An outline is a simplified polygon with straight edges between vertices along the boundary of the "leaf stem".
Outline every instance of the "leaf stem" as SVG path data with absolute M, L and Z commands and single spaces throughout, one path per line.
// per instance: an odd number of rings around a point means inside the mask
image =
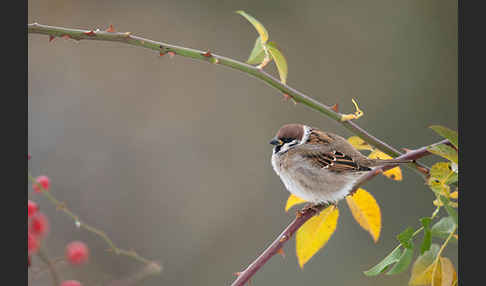
M 325 105 L 295 89 L 283 83 L 276 78 L 259 68 L 236 60 L 210 53 L 209 55 L 202 51 L 169 44 L 148 39 L 133 35 L 130 33 L 111 32 L 98 30 L 84 30 L 50 26 L 33 23 L 28 25 L 28 33 L 42 34 L 54 37 L 66 37 L 75 40 L 93 40 L 118 42 L 141 47 L 157 51 L 162 55 L 171 52 L 181 56 L 195 59 L 236 69 L 261 80 L 279 91 L 292 97 L 294 101 L 302 104 L 314 110 L 323 114 L 341 124 L 347 129 L 364 140 L 371 145 L 394 157 L 402 155 L 402 153 L 393 147 L 380 140 L 350 120 L 342 122 L 343 114 L 335 111 L 329 106 Z M 417 162 L 406 165 L 424 176 L 424 166 Z

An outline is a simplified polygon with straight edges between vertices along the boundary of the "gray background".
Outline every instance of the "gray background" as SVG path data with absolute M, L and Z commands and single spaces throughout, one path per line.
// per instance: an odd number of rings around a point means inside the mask
M 286 214 L 283 209 L 288 193 L 271 168 L 269 140 L 283 123 L 300 122 L 346 136 L 353 135 L 338 124 L 305 106 L 283 101 L 279 93 L 262 82 L 237 71 L 180 57 L 159 57 L 157 52 L 116 43 L 56 39 L 49 44 L 47 36 L 29 35 L 28 62 L 30 170 L 34 176 L 46 173 L 52 180 L 52 193 L 66 204 L 86 222 L 106 231 L 119 247 L 137 250 L 142 256 L 161 261 L 164 267 L 162 275 L 146 279 L 142 285 L 229 285 L 234 278 L 233 273 L 244 269 L 294 217 L 294 210 Z M 112 23 L 118 31 L 128 31 L 143 37 L 212 52 L 245 61 L 257 35 L 252 26 L 233 11 L 242 9 L 261 20 L 287 57 L 289 68 L 288 84 L 326 104 L 338 103 L 342 111 L 353 112 L 351 98 L 356 98 L 366 114 L 356 123 L 393 146 L 413 149 L 441 139 L 427 127 L 435 123 L 457 129 L 457 2 L 447 0 L 385 1 L 93 1 L 29 1 L 29 22 L 76 28 L 106 29 Z M 254 285 L 406 285 L 411 271 L 395 276 L 365 277 L 362 272 L 381 260 L 397 244 L 395 236 L 408 226 L 419 227 L 419 217 L 431 215 L 433 194 L 413 172 L 404 169 L 404 182 L 395 182 L 379 176 L 365 186 L 379 202 L 383 217 L 382 234 L 377 245 L 354 221 L 345 202 L 341 203 L 338 227 L 328 244 L 301 270 L 296 262 L 294 238 L 285 246 L 286 258 L 274 257 L 252 279 Z M 102 240 L 88 232 L 76 229 L 70 219 L 55 210 L 47 200 L 29 190 L 29 197 L 37 202 L 50 219 L 51 229 L 46 245 L 51 257 L 62 257 L 66 242 L 77 239 L 85 241 L 91 249 L 90 264 L 80 267 L 59 266 L 63 279 L 79 279 L 86 285 L 96 285 L 131 274 L 140 269 L 141 264 L 122 256 L 118 257 L 104 251 L 108 247 Z M 32 285 L 52 285 L 48 274 L 28 275 Z M 457 267 L 457 245 L 452 244 L 445 252 Z M 267 70 L 277 75 L 273 64 Z M 34 257 L 34 267 L 43 265 Z M 424 162 L 430 164 L 437 159 L 427 158 Z

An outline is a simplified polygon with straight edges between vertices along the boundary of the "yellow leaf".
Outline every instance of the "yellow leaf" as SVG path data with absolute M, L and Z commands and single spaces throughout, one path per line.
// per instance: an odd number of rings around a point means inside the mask
M 417 259 L 412 268 L 412 272 L 409 285 L 416 286 L 426 285 L 439 286 L 452 286 L 457 280 L 457 274 L 450 259 L 443 257 L 436 258 L 439 248 L 436 244 L 433 249 L 425 253 Z M 432 274 L 434 276 L 432 282 Z M 434 274 L 434 268 L 436 269 Z
M 288 73 L 288 69 L 287 62 L 282 52 L 278 49 L 277 45 L 273 42 L 269 42 L 267 46 L 269 52 L 272 57 L 273 58 L 278 70 L 281 81 L 284 84 L 286 84 L 286 81 Z
M 457 274 L 453 265 L 449 258 L 444 257 L 440 257 L 441 273 L 441 284 L 437 284 L 435 285 L 448 286 L 452 286 L 457 279 Z
M 415 263 L 412 269 L 412 273 L 411 278 L 408 285 L 416 286 L 433 284 L 434 285 L 440 285 L 441 281 L 441 267 L 440 262 L 437 260 L 423 269 L 423 266 L 417 267 Z M 434 282 L 432 284 L 432 276 L 434 267 L 437 267 L 434 278 Z
M 292 194 L 288 197 L 285 208 L 286 213 L 290 208 L 291 208 L 296 205 L 299 204 L 306 202 L 306 201 Z
M 383 175 L 384 175 L 389 178 L 394 180 L 401 181 L 403 177 L 402 178 L 402 173 L 400 167 L 395 167 L 383 173 Z M 368 158 L 375 159 L 392 159 L 394 158 L 390 156 L 383 152 L 379 150 L 373 150 L 375 151 L 371 152 Z
M 252 16 L 241 10 L 239 10 L 235 12 L 239 14 L 242 16 L 252 24 L 257 31 L 261 38 L 262 45 L 263 43 L 264 45 L 267 41 L 269 36 L 268 37 L 268 33 L 264 26 L 256 19 Z
M 458 191 L 455 191 L 450 194 L 450 198 L 454 199 L 458 199 Z
M 296 233 L 296 250 L 299 266 L 303 269 L 304 264 L 326 244 L 336 229 L 339 213 L 338 209 L 334 204 L 325 209 L 317 216 L 315 216 L 308 220 Z
M 349 143 L 359 150 L 368 150 L 372 151 L 373 149 L 373 147 L 371 146 L 358 136 L 352 136 L 347 139 Z
M 352 99 L 352 101 L 355 106 L 356 110 L 354 114 L 342 114 L 340 119 L 342 122 L 360 118 L 364 113 L 363 111 L 359 109 L 358 105 L 354 99 Z
M 380 234 L 381 228 L 381 214 L 379 206 L 373 196 L 365 190 L 360 187 L 354 194 L 346 197 L 347 203 L 355 220 L 358 222 L 361 227 L 370 233 L 375 243 L 377 242 Z

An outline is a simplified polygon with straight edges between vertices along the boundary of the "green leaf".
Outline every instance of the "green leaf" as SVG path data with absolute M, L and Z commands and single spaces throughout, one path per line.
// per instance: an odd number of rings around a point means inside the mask
M 412 241 L 408 241 L 411 246 L 410 248 L 406 248 L 400 257 L 398 261 L 393 267 L 391 270 L 386 273 L 386 275 L 391 275 L 398 274 L 406 270 L 410 264 L 412 260 L 414 251 L 414 249 Z
M 431 244 L 431 240 L 432 236 L 430 225 L 431 221 L 431 218 L 427 217 L 425 217 L 421 219 L 421 222 L 424 228 L 424 236 L 423 241 L 420 248 L 420 254 L 422 254 L 430 249 Z
M 276 64 L 280 76 L 281 82 L 285 84 L 287 79 L 288 69 L 287 62 L 285 58 L 274 42 L 269 42 L 267 46 L 269 52 Z
M 451 232 L 454 231 L 455 225 L 454 221 L 452 217 L 448 216 L 449 217 L 444 217 L 442 218 L 436 223 L 432 226 L 431 231 L 432 236 L 442 238 L 444 239 L 448 237 Z
M 400 242 L 405 248 L 411 248 L 412 246 L 411 239 L 413 235 L 414 231 L 411 227 L 408 227 L 408 228 L 398 235 L 397 234 L 397 238 Z
M 438 125 L 431 125 L 433 126 L 428 127 L 432 129 L 441 136 L 447 139 L 457 148 L 458 148 L 458 136 L 457 132 L 446 127 L 445 127 Z
M 449 215 L 453 220 L 456 225 L 458 225 L 458 216 L 456 210 L 449 205 L 449 199 L 442 195 L 439 196 L 440 201 L 444 204 L 444 207 Z
M 397 247 L 381 261 L 369 270 L 362 272 L 367 276 L 375 276 L 383 272 L 390 265 L 397 262 L 401 256 L 402 251 L 400 247 Z
M 268 41 L 269 35 L 268 37 L 268 33 L 264 26 L 256 19 L 252 16 L 241 10 L 237 10 L 236 13 L 241 15 L 242 16 L 252 24 L 257 31 L 259 35 L 261 38 L 262 44 L 264 44 Z
M 265 54 L 261 40 L 261 39 L 260 35 L 256 40 L 252 51 L 247 61 L 248 64 L 259 64 L 264 61 Z
M 439 144 L 441 145 L 438 145 L 427 148 L 428 151 L 451 161 L 457 164 L 458 164 L 458 154 L 456 150 L 448 145 L 444 144 Z

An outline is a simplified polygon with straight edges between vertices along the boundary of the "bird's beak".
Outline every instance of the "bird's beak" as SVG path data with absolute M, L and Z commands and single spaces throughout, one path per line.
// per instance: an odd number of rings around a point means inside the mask
M 269 143 L 272 145 L 278 146 L 283 145 L 283 141 L 279 139 L 273 138 L 275 139 L 272 139 Z

